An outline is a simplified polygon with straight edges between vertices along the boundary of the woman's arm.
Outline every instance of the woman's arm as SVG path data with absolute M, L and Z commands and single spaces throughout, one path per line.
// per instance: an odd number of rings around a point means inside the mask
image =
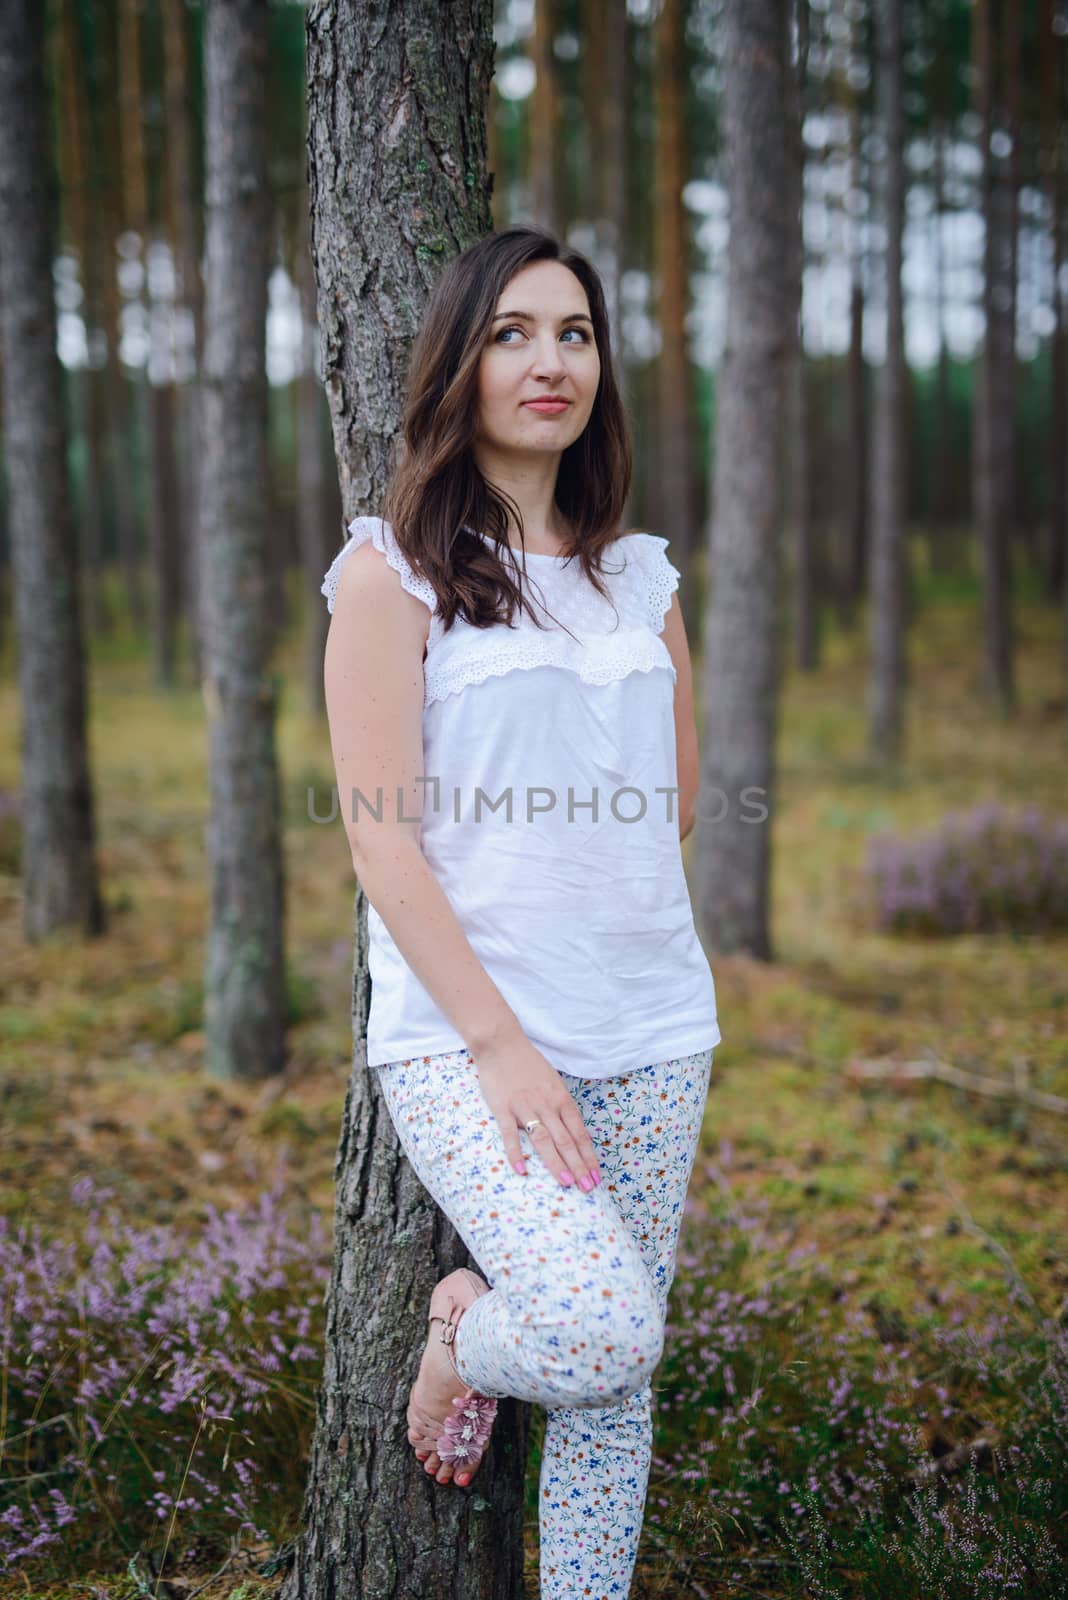
M 325 650 L 324 685 L 341 812 L 357 879 L 409 966 L 475 1055 L 522 1035 L 519 1021 L 475 954 L 446 895 L 422 853 L 418 824 L 424 805 L 422 725 L 423 693 L 422 654 L 431 618 L 424 602 L 405 591 L 383 556 L 368 542 L 348 556 L 340 577 Z M 353 794 L 364 797 L 354 809 Z M 381 821 L 370 810 L 381 810 Z
M 677 780 L 679 787 L 679 808 L 680 840 L 685 839 L 694 826 L 700 778 L 698 743 L 695 713 L 691 662 L 686 632 L 677 590 L 672 595 L 661 636 L 667 646 L 676 669 L 674 708 L 677 757 Z
M 341 809 L 357 879 L 409 967 L 467 1044 L 477 1067 L 481 1091 L 501 1131 L 506 1155 L 519 1172 L 526 1173 L 518 1128 L 537 1118 L 530 1138 L 537 1156 L 562 1185 L 597 1183 L 595 1151 L 579 1107 L 557 1070 L 523 1033 L 520 1022 L 478 959 L 446 895 L 421 850 L 419 820 L 425 796 L 422 739 L 424 684 L 422 658 L 430 621 L 427 605 L 404 589 L 383 555 L 368 542 L 348 555 L 340 575 L 325 652 L 324 683 Z M 352 796 L 357 790 L 380 817 L 369 814 L 363 800 L 354 815 Z

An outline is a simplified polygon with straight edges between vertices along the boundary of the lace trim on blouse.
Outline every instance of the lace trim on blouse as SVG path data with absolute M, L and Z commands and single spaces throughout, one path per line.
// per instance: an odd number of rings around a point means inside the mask
M 648 583 L 648 602 L 651 624 L 658 635 L 661 631 L 673 596 L 679 586 L 680 574 L 667 557 L 668 540 L 661 536 L 646 533 L 630 537 L 641 538 L 646 546 L 642 559 Z
M 573 574 L 582 574 L 574 563 L 567 569 L 539 561 L 527 571 L 544 590 L 546 607 L 578 635 L 578 640 L 557 627 L 539 628 L 524 614 L 513 628 L 475 629 L 458 617 L 449 634 L 443 633 L 433 585 L 414 571 L 387 524 L 379 517 L 361 517 L 349 524 L 350 538 L 331 563 L 320 589 L 332 613 L 341 571 L 350 553 L 369 539 L 398 574 L 404 590 L 425 602 L 432 616 L 424 664 L 424 707 L 495 675 L 549 665 L 571 670 L 586 683 L 603 684 L 661 666 L 677 677 L 671 654 L 660 634 L 680 576 L 667 557 L 668 539 L 646 532 L 625 536 L 609 554 L 625 554 L 623 569 L 607 567 L 608 586 L 619 615 L 588 585 L 576 587 Z
M 641 628 L 622 630 L 609 635 L 596 635 L 596 649 L 555 632 L 532 631 L 504 644 L 494 637 L 486 649 L 472 649 L 452 659 L 427 659 L 424 665 L 425 703 L 443 699 L 469 686 L 511 671 L 550 666 L 571 670 L 587 684 L 604 684 L 621 679 L 635 671 L 647 672 L 657 667 L 665 667 L 675 675 L 674 664 L 664 642 Z
M 326 598 L 329 612 L 333 611 L 341 571 L 349 555 L 369 539 L 384 556 L 389 564 L 399 575 L 405 590 L 425 602 L 432 612 L 436 609 L 437 597 L 432 584 L 415 572 L 399 547 L 392 533 L 380 518 L 374 517 L 355 518 L 348 526 L 350 537 L 327 570 L 320 591 Z

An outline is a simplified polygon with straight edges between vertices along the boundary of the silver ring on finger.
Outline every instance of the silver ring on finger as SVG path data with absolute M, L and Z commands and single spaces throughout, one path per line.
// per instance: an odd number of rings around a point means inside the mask
M 538 1118 L 534 1118 L 524 1124 L 525 1131 L 530 1135 L 531 1135 L 535 1127 L 542 1125 L 542 1119 Z

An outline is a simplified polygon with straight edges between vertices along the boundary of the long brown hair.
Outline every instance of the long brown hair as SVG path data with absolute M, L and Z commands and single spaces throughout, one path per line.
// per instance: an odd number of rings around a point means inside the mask
M 633 471 L 629 431 L 614 368 L 604 293 L 598 272 L 585 256 L 565 246 L 546 228 L 523 225 L 485 235 L 449 262 L 433 285 L 410 356 L 402 432 L 403 448 L 390 480 L 382 511 L 408 561 L 433 585 L 446 631 L 458 613 L 474 626 L 486 627 L 502 620 L 511 625 L 516 608 L 528 604 L 511 574 L 518 571 L 508 544 L 508 507 L 512 509 L 522 537 L 522 516 L 513 499 L 485 480 L 470 450 L 478 403 L 478 368 L 498 301 L 514 274 L 537 260 L 557 260 L 574 274 L 586 292 L 600 363 L 599 385 L 586 429 L 561 455 L 554 499 L 575 534 L 564 555 L 579 562 L 586 576 L 606 599 L 600 555 L 616 538 Z M 479 536 L 481 531 L 498 541 L 498 547 Z

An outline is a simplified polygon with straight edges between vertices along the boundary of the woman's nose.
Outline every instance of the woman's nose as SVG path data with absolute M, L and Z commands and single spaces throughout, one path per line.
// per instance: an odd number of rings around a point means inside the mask
M 535 343 L 534 364 L 534 371 L 540 376 L 558 377 L 566 370 L 554 337 L 548 335 L 544 343 L 540 341 Z

